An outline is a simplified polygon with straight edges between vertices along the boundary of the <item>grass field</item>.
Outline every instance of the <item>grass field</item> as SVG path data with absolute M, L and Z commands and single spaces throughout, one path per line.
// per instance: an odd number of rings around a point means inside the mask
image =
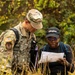
M 8 61 L 2 58 L 2 54 L 0 54 L 1 55 L 0 58 L 0 75 L 12 75 L 11 72 L 11 70 L 5 67 L 8 66 L 8 63 L 7 65 Z M 24 67 L 21 74 L 18 75 L 25 75 L 23 74 L 25 69 L 26 73 L 27 71 L 27 75 L 48 75 L 46 72 L 46 65 L 44 65 L 43 72 L 41 74 L 41 68 L 39 67 L 37 71 L 33 70 L 33 74 L 32 71 L 29 70 L 27 66 L 27 70 L 25 66 Z M 74 73 L 70 73 L 69 71 L 69 75 L 75 75 L 75 70 Z M 13 72 L 16 73 L 16 70 Z M 62 74 L 58 74 L 56 75 L 60 75 Z M 48 71 L 49 73 L 51 72 L 49 71 Z M 6 73 L 7 74 L 4 73 L 5 71 Z M 14 73 L 14 75 L 15 75 L 15 74 Z
M 43 73 L 41 73 L 41 69 L 39 68 L 38 70 L 33 72 L 33 74 L 31 71 L 27 71 L 27 75 L 49 75 L 47 74 L 46 73 L 43 69 Z M 12 75 L 10 70 L 8 69 L 9 70 L 1 69 L 0 70 L 0 75 Z M 69 75 L 75 75 L 75 70 L 74 73 L 70 73 L 69 71 Z M 25 75 L 23 73 L 24 69 L 20 75 Z M 6 74 L 4 74 L 4 71 L 6 71 Z M 62 75 L 60 73 L 56 75 Z M 15 71 L 16 71 L 16 70 L 15 69 Z M 14 73 L 14 75 L 15 75 L 15 74 Z

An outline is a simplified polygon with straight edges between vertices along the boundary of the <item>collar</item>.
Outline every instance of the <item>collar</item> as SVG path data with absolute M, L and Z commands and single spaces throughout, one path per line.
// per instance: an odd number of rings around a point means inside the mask
M 21 32 L 22 36 L 28 36 L 29 34 L 29 32 L 23 27 L 21 21 L 19 24 L 19 28 Z

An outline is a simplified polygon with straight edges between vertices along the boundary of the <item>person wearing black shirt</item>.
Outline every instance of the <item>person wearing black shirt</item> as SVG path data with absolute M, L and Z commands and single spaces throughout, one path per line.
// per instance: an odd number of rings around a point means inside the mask
M 63 58 L 59 58 L 58 60 L 54 62 L 50 62 L 48 59 L 47 63 L 49 64 L 46 64 L 46 68 L 47 66 L 46 70 L 47 72 L 50 71 L 48 74 L 49 75 L 59 75 L 57 74 L 62 75 L 68 75 L 68 71 L 70 71 L 72 74 L 74 71 L 74 64 L 72 63 L 73 59 L 72 49 L 71 48 L 68 44 L 64 44 L 63 42 L 60 42 L 60 30 L 59 29 L 55 27 L 52 27 L 48 29 L 46 33 L 46 39 L 48 44 L 47 44 L 42 48 L 40 50 L 40 55 L 39 53 L 40 57 L 40 61 L 41 60 L 41 56 L 43 51 L 46 52 L 59 53 L 64 53 L 64 54 Z M 44 67 L 43 65 L 42 70 Z M 45 64 L 44 61 L 43 64 Z

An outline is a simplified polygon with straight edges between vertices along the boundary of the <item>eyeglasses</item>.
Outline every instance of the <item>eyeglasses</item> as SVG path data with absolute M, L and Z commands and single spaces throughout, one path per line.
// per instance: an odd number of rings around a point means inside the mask
M 50 41 L 57 41 L 58 38 L 54 37 L 48 37 L 47 39 Z

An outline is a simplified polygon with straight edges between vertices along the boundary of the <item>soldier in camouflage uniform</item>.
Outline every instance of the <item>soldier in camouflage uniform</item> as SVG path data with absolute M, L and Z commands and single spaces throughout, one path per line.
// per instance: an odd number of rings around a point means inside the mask
M 30 54 L 31 40 L 33 36 L 36 40 L 34 33 L 33 35 L 33 33 L 38 29 L 41 29 L 43 27 L 42 22 L 43 17 L 41 13 L 37 10 L 36 9 L 33 9 L 29 10 L 27 14 L 24 22 L 23 23 L 19 23 L 18 25 L 13 28 L 16 28 L 18 30 L 19 34 L 19 40 L 17 44 L 15 44 L 16 38 L 15 34 L 12 30 L 8 30 L 4 35 L 3 39 L 1 43 L 1 47 L 3 48 L 3 52 L 6 58 L 7 60 L 8 58 L 8 62 L 6 66 L 8 68 L 12 71 L 12 75 L 22 75 L 20 74 L 25 75 L 26 75 L 26 70 L 29 70 L 30 69 L 29 66 L 30 61 L 31 63 L 30 58 Z

